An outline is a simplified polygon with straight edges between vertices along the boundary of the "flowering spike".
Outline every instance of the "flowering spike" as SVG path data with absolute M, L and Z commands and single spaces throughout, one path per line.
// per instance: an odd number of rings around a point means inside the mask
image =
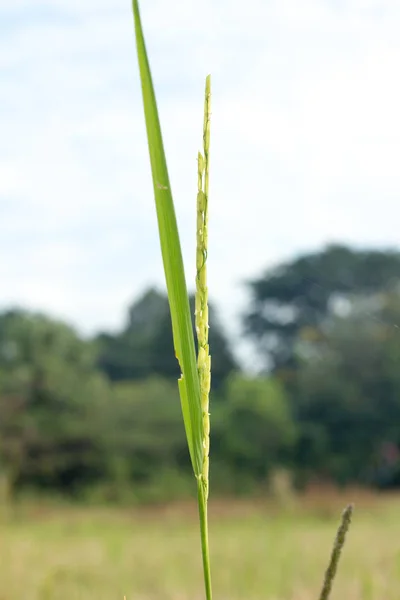
M 207 499 L 208 495 L 209 465 L 209 433 L 210 429 L 209 410 L 209 397 L 211 378 L 211 362 L 209 354 L 208 337 L 208 296 L 206 263 L 207 259 L 208 231 L 208 202 L 209 168 L 210 113 L 210 75 L 206 79 L 203 133 L 203 154 L 198 153 L 198 183 L 197 206 L 197 231 L 196 272 L 195 319 L 195 323 L 198 341 L 198 350 L 197 365 L 199 377 L 203 430 L 203 460 L 201 477 Z

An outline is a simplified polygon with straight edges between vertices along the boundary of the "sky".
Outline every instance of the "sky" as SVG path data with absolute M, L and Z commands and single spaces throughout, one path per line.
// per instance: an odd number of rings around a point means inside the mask
M 196 172 L 197 151 L 201 148 L 204 78 L 211 72 L 213 89 L 211 134 L 209 266 L 209 292 L 230 335 L 240 339 L 239 315 L 249 300 L 245 283 L 279 262 L 334 241 L 372 247 L 399 247 L 400 224 L 400 3 L 395 0 L 203 0 L 142 0 L 142 17 L 157 95 L 189 286 L 194 280 Z M 130 0 L 0 0 L 0 308 L 19 305 L 65 319 L 85 334 L 122 327 L 128 305 L 149 285 L 164 286 L 134 41 Z

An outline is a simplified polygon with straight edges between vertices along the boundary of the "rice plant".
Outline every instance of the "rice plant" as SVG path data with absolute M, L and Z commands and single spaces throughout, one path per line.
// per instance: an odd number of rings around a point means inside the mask
M 161 249 L 171 316 L 175 352 L 181 371 L 181 376 L 178 382 L 183 418 L 190 457 L 197 484 L 204 580 L 207 600 L 211 600 L 212 596 L 208 536 L 207 504 L 209 489 L 209 435 L 210 431 L 209 408 L 209 397 L 211 377 L 211 361 L 208 342 L 208 303 L 207 270 L 209 164 L 210 128 L 210 101 L 211 97 L 210 76 L 206 77 L 203 130 L 203 153 L 198 153 L 197 225 L 195 322 L 198 344 L 197 358 L 179 236 L 157 107 L 156 100 L 141 22 L 138 0 L 133 0 L 133 10 L 137 51 L 153 184 Z M 344 541 L 350 522 L 352 507 L 348 507 L 344 512 L 322 588 L 320 600 L 328 600 Z
M 183 417 L 190 457 L 197 484 L 204 576 L 207 600 L 212 598 L 208 540 L 207 506 L 208 492 L 209 414 L 208 409 L 210 382 L 210 359 L 208 347 L 208 322 L 206 261 L 207 257 L 210 114 L 210 76 L 206 80 L 203 140 L 203 154 L 198 154 L 197 227 L 195 325 L 198 338 L 198 354 L 196 358 L 194 338 L 180 242 L 154 90 L 141 23 L 138 2 L 133 0 L 133 7 L 137 50 L 153 183 L 161 249 L 166 281 L 171 317 L 175 352 L 182 374 L 178 382 Z

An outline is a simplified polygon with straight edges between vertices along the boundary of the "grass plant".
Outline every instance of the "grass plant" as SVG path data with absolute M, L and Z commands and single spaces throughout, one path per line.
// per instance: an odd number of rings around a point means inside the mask
M 15 517 L 2 521 L 0 543 L 0 598 L 7 600 L 123 600 L 124 594 L 128 600 L 202 600 L 202 577 L 196 545 L 198 541 L 198 524 L 195 503 L 135 508 L 74 506 L 34 504 L 30 501 Z M 297 506 L 288 511 L 272 501 L 216 500 L 210 492 L 210 531 L 212 535 L 211 556 L 213 568 L 213 594 L 220 600 L 317 600 L 319 594 L 333 530 L 344 499 L 343 493 L 333 500 L 315 496 L 299 500 Z M 381 494 L 365 499 L 356 495 L 357 523 L 347 540 L 343 558 L 330 600 L 398 600 L 400 580 L 400 499 L 398 494 L 388 498 Z
M 178 385 L 187 440 L 193 471 L 197 481 L 200 525 L 205 587 L 207 600 L 212 598 L 208 535 L 207 505 L 209 485 L 208 471 L 209 453 L 209 415 L 210 367 L 211 363 L 208 346 L 208 319 L 206 262 L 207 258 L 210 118 L 210 76 L 206 80 L 203 138 L 203 154 L 198 154 L 197 235 L 196 264 L 196 300 L 195 321 L 198 340 L 198 353 L 196 359 L 195 344 L 180 242 L 175 212 L 152 78 L 145 43 L 137 0 L 133 0 L 133 7 L 137 50 L 155 200 L 161 249 L 171 316 L 175 352 L 181 371 Z
M 178 384 L 188 447 L 194 474 L 197 481 L 198 501 L 205 590 L 207 600 L 211 600 L 212 594 L 209 552 L 207 504 L 209 492 L 209 436 L 210 432 L 209 399 L 211 376 L 211 361 L 208 342 L 208 302 L 207 269 L 209 178 L 210 116 L 211 89 L 210 76 L 206 77 L 203 134 L 203 153 L 198 153 L 197 225 L 195 323 L 198 345 L 197 358 L 191 318 L 180 241 L 154 89 L 141 21 L 138 0 L 133 0 L 133 8 L 136 42 L 152 176 L 162 256 L 171 316 L 175 354 L 180 366 L 181 374 Z M 319 600 L 328 600 L 335 576 L 340 555 L 350 523 L 352 506 L 345 510 L 334 545 Z

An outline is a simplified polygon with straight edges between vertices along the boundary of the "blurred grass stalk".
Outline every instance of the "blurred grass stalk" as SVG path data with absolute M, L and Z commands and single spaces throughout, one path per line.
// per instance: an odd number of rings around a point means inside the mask
M 332 549 L 330 560 L 327 568 L 325 574 L 322 589 L 318 600 L 329 600 L 332 588 L 337 572 L 339 562 L 344 545 L 346 540 L 346 536 L 350 527 L 354 508 L 352 504 L 349 504 L 343 512 L 341 520 Z
M 203 136 L 203 154 L 198 154 L 197 235 L 196 270 L 196 299 L 195 322 L 198 339 L 198 354 L 197 359 L 179 236 L 163 143 L 155 95 L 141 22 L 138 1 L 133 0 L 133 8 L 136 42 L 154 192 L 161 248 L 171 315 L 175 353 L 181 369 L 181 376 L 178 383 L 185 429 L 192 466 L 197 482 L 204 579 L 207 600 L 212 598 L 209 554 L 207 508 L 208 492 L 209 420 L 210 360 L 208 344 L 208 295 L 206 270 L 208 227 L 208 201 L 210 114 L 210 76 L 206 80 L 206 85 Z

